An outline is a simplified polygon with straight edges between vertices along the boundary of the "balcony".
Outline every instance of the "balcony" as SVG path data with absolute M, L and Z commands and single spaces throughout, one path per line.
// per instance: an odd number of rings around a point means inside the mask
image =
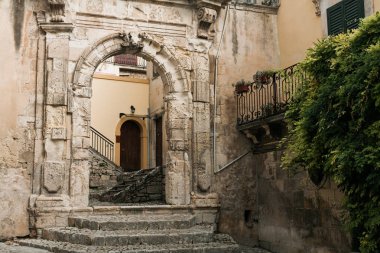
M 295 93 L 302 85 L 306 78 L 306 74 L 299 69 L 296 64 L 280 71 L 273 71 L 257 72 L 254 76 L 252 82 L 238 82 L 235 86 L 235 96 L 237 111 L 237 126 L 238 130 L 243 131 L 257 146 L 269 146 L 273 147 L 286 133 L 286 129 L 284 121 L 284 114 L 288 105 L 292 100 Z
M 144 75 L 146 74 L 147 66 L 147 61 L 142 58 L 135 55 L 127 54 L 120 54 L 122 55 L 117 55 L 109 58 L 105 60 L 100 68 L 100 72 L 105 72 L 109 71 L 117 73 L 117 75 L 122 76 L 128 76 L 136 74 L 140 75 Z

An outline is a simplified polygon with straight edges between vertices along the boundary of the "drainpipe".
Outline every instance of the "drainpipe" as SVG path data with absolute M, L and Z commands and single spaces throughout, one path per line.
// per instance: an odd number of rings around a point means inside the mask
M 217 167 L 216 144 L 216 126 L 217 106 L 217 86 L 218 80 L 217 82 L 218 72 L 218 62 L 220 54 L 220 50 L 222 42 L 224 36 L 226 21 L 229 11 L 229 4 L 227 4 L 227 7 L 224 19 L 223 25 L 222 32 L 219 43 L 215 59 L 214 76 L 214 91 L 213 89 L 214 100 L 213 125 L 213 161 L 214 173 L 218 172 Z

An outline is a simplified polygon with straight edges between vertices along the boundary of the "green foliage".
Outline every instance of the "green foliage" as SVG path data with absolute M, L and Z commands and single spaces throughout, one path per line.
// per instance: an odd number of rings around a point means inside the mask
M 307 58 L 301 64 L 301 68 L 306 71 L 308 77 L 304 86 L 296 95 L 294 100 L 289 106 L 286 116 L 290 130 L 286 142 L 288 146 L 287 152 L 283 160 L 283 165 L 291 171 L 305 168 L 310 172 L 321 172 L 333 178 L 346 197 L 346 207 L 349 212 L 348 224 L 360 240 L 360 250 L 364 253 L 380 252 L 380 14 L 378 13 L 368 18 L 363 20 L 359 28 L 346 34 L 342 34 L 319 41 L 313 48 L 309 50 Z
M 236 88 L 236 87 L 250 85 L 252 84 L 252 82 L 246 81 L 243 79 L 236 82 L 237 83 L 232 83 L 232 86 Z

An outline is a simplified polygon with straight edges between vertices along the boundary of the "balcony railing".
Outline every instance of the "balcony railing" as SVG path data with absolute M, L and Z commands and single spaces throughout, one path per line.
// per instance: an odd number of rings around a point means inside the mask
M 237 106 L 237 125 L 240 126 L 253 122 L 257 120 L 284 113 L 288 104 L 292 99 L 294 94 L 301 86 L 305 80 L 306 76 L 305 73 L 298 69 L 296 64 L 283 70 L 269 74 L 262 72 L 260 75 L 259 71 L 254 77 L 255 80 L 242 89 L 235 89 L 235 95 Z
M 122 55 L 117 55 L 109 58 L 105 60 L 105 63 L 132 67 L 145 69 L 147 64 L 146 62 L 147 61 L 142 58 L 135 55 L 127 54 L 120 54 Z

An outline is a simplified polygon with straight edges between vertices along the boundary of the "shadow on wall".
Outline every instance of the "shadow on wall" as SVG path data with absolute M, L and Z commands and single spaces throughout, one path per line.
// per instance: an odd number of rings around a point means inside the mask
M 350 252 L 350 240 L 339 219 L 343 211 L 341 205 L 343 195 L 332 182 L 326 180 L 325 184 L 319 188 L 314 185 L 305 172 L 301 172 L 293 176 L 289 176 L 287 172 L 280 167 L 282 151 L 274 151 L 250 156 L 217 175 L 218 186 L 223 185 L 219 190 L 221 201 L 221 210 L 219 222 L 219 231 L 232 235 L 240 244 L 252 246 L 258 245 L 273 252 L 285 253 L 312 252 L 331 253 L 343 253 Z
M 14 41 L 16 50 L 19 50 L 21 44 L 23 27 L 24 18 L 25 6 L 25 0 L 12 0 L 12 5 L 13 23 Z

